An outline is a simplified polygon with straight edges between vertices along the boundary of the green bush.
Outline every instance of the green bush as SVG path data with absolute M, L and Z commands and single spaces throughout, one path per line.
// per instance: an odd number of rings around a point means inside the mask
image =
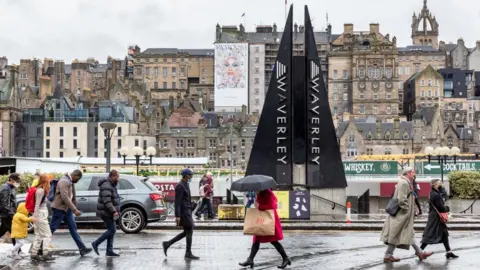
M 474 171 L 454 171 L 449 174 L 449 181 L 451 194 L 454 198 L 465 199 L 480 199 L 480 172 Z

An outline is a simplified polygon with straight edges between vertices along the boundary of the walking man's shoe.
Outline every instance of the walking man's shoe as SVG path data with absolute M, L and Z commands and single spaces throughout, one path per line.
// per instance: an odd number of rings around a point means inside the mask
M 167 257 L 167 251 L 169 247 L 169 245 L 167 241 L 163 241 L 165 242 L 162 242 L 163 252 L 164 250 L 165 257 Z
M 119 257 L 120 255 L 112 251 L 111 252 L 107 252 L 106 255 L 106 257 Z
M 187 259 L 197 260 L 200 259 L 199 257 L 194 255 L 190 252 L 186 252 L 185 257 Z
M 45 255 L 41 256 L 44 262 L 45 261 L 55 261 L 55 257 L 54 257 L 50 254 Z
M 90 253 L 92 252 L 92 248 L 83 248 L 85 249 L 81 249 L 80 252 L 81 257 L 85 256 Z
M 98 251 L 98 245 L 95 244 L 95 242 L 92 242 L 91 245 L 94 252 L 98 255 L 100 255 Z
M 388 256 L 390 257 L 385 257 L 384 259 L 384 263 L 386 263 L 397 262 L 401 260 L 392 256 Z
M 433 254 L 433 252 L 424 252 L 420 253 L 416 253 L 416 254 L 420 261 L 423 261 L 424 260 Z

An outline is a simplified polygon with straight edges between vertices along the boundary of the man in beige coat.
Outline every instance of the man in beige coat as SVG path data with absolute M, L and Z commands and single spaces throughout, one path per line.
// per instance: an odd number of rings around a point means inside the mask
M 394 257 L 393 254 L 395 249 L 398 248 L 409 250 L 411 245 L 414 249 L 416 254 L 421 261 L 432 255 L 432 252 L 422 252 L 422 251 L 415 242 L 414 220 L 415 212 L 415 207 L 413 191 L 413 180 L 415 176 L 415 169 L 408 167 L 403 172 L 395 188 L 394 194 L 392 198 L 397 198 L 398 200 L 399 212 L 394 216 L 387 215 L 387 217 L 382 231 L 380 240 L 388 246 L 384 258 L 384 262 L 397 262 L 401 260 Z

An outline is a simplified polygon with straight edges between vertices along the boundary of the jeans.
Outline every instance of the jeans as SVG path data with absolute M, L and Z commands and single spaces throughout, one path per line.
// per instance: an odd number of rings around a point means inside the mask
M 52 208 L 52 216 L 50 225 L 50 229 L 52 234 L 59 228 L 63 220 L 66 223 L 70 233 L 80 251 L 81 250 L 87 249 L 86 248 L 79 235 L 77 231 L 77 228 L 74 215 L 72 210 L 70 209 L 66 212 L 58 209 Z
M 208 212 L 209 217 L 213 217 L 214 215 L 213 211 L 213 207 L 210 199 L 208 198 L 203 198 L 202 203 L 199 209 L 196 213 L 197 216 L 201 216 L 205 211 L 206 209 Z
M 107 231 L 102 234 L 99 238 L 92 243 L 94 246 L 98 246 L 106 240 L 107 240 L 107 244 L 106 253 L 112 253 L 113 251 L 113 246 L 114 238 L 116 231 L 116 223 L 113 217 L 103 217 L 102 215 L 102 219 L 107 227 Z
M 186 237 L 186 252 L 189 253 L 191 252 L 192 240 L 193 232 L 193 228 L 191 227 L 183 227 L 183 229 L 184 231 L 176 236 L 174 238 L 167 242 L 168 246 L 170 246 L 182 239 Z

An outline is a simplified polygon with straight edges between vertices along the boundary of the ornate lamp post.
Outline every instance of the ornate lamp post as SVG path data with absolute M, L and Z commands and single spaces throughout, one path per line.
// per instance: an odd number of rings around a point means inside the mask
M 114 131 L 117 126 L 115 123 L 101 123 L 100 126 L 104 131 L 104 133 L 106 140 L 106 172 L 108 173 L 110 172 L 111 156 L 111 139 L 113 135 Z
M 455 165 L 458 155 L 460 154 L 460 150 L 458 147 L 454 147 L 450 148 L 445 146 L 446 147 L 438 147 L 434 148 L 430 146 L 429 146 L 424 149 L 425 154 L 428 158 L 428 164 L 430 164 L 432 159 L 437 161 L 438 162 L 440 166 L 441 180 L 443 183 L 444 179 L 444 166 L 447 162 L 452 161 Z
M 120 153 L 123 157 L 124 165 L 126 165 L 126 161 L 131 160 L 131 161 L 135 161 L 136 167 L 136 173 L 138 176 L 139 170 L 140 161 L 145 161 L 149 160 L 149 165 L 153 165 L 153 157 L 156 155 L 156 151 L 155 147 L 149 147 L 146 149 L 146 153 L 149 158 L 145 158 L 141 159 L 141 157 L 143 154 L 144 150 L 140 147 L 134 147 L 130 152 L 129 148 L 125 146 L 120 149 Z M 126 157 L 130 154 L 131 154 L 135 157 L 130 159 Z

